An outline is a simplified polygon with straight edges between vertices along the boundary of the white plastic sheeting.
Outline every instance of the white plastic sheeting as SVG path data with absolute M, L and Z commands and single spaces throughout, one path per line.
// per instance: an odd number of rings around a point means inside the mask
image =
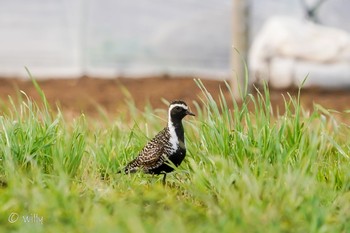
M 78 2 L 60 1 L 44 1 L 36 0 L 26 1 L 14 0 L 12 1 L 0 0 L 0 75 L 11 76 L 23 75 L 25 71 L 23 66 L 27 66 L 40 75 L 53 75 L 57 76 L 64 75 L 75 75 L 80 73 L 80 63 L 81 57 L 79 43 L 80 43 L 77 31 L 79 30 L 79 15 L 75 14 L 79 6 Z
M 79 76 L 84 74 L 102 76 L 133 75 L 141 75 L 165 73 L 215 76 L 219 78 L 226 78 L 230 76 L 231 29 L 232 0 L 77 0 L 0 0 L 0 76 L 26 76 L 24 66 L 28 67 L 36 77 L 52 77 Z M 252 42 L 264 23 L 266 19 L 276 14 L 288 15 L 301 19 L 306 15 L 302 7 L 301 0 L 248 0 L 250 8 L 250 16 L 249 29 Z M 319 19 L 322 24 L 336 27 L 350 31 L 350 17 L 349 13 L 350 1 L 342 0 L 327 0 L 319 10 Z M 310 5 L 317 0 L 306 0 Z M 288 60 L 281 63 L 288 65 Z
M 102 76 L 131 75 L 161 73 L 184 74 L 203 74 L 224 76 L 229 74 L 229 58 L 231 38 L 231 1 L 201 0 L 86 0 L 33 0 L 29 1 L 19 0 L 6 1 L 0 0 L 0 76 L 25 76 L 24 66 L 28 67 L 37 77 L 43 76 L 53 76 L 57 77 L 86 74 Z

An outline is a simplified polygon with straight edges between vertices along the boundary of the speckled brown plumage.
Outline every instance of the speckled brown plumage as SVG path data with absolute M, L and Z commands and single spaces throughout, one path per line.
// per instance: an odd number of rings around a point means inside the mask
M 181 120 L 187 115 L 195 115 L 189 111 L 186 103 L 182 101 L 174 101 L 169 105 L 168 114 L 168 125 L 151 140 L 146 144 L 137 157 L 128 164 L 124 169 L 124 173 L 132 173 L 140 170 L 146 173 L 153 174 L 164 174 L 163 184 L 165 181 L 166 173 L 173 171 L 173 167 L 169 164 L 179 166 L 185 157 L 186 153 L 186 150 L 184 138 L 184 129 Z

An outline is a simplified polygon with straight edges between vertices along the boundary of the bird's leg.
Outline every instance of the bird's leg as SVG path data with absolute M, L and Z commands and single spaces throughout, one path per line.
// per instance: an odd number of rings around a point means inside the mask
M 163 178 L 162 183 L 164 187 L 166 183 L 166 174 L 165 172 Z

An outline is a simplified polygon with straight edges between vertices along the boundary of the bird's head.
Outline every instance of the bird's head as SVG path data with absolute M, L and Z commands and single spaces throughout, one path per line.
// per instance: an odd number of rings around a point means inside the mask
M 189 109 L 187 105 L 184 101 L 177 100 L 170 103 L 168 113 L 169 117 L 169 121 L 173 121 L 180 120 L 180 121 L 187 115 L 195 116 L 195 114 L 189 111 Z

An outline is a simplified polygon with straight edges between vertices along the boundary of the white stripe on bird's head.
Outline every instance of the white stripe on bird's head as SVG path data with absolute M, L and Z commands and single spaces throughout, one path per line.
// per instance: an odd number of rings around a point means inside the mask
M 168 114 L 168 123 L 170 127 L 171 124 L 171 112 L 174 108 L 179 107 L 183 109 L 188 110 L 188 106 L 182 101 L 175 101 L 171 103 L 169 107 Z
M 170 113 L 172 109 L 176 107 L 180 107 L 186 110 L 188 110 L 188 106 L 184 104 L 171 104 L 169 108 L 169 113 Z

